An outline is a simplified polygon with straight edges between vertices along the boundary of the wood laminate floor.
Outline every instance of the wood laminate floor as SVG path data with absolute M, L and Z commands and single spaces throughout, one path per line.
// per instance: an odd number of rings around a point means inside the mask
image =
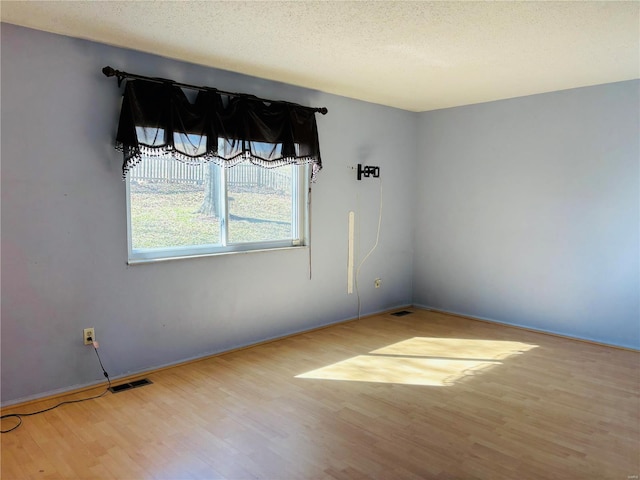
M 27 417 L 19 430 L 1 436 L 1 479 L 366 479 L 637 479 L 640 474 L 640 438 L 639 353 L 598 345 L 417 309 L 408 309 L 415 313 L 399 318 L 386 313 L 146 375 L 154 384 Z M 47 403 L 22 408 L 34 411 Z

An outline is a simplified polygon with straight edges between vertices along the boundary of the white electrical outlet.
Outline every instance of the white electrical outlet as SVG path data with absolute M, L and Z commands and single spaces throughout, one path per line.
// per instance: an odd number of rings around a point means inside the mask
M 374 280 L 374 285 L 376 289 L 381 287 L 382 282 L 380 278 L 378 278 Z
M 85 328 L 83 331 L 83 336 L 84 344 L 87 345 L 91 345 L 95 340 L 96 342 L 95 333 L 95 329 L 93 328 Z

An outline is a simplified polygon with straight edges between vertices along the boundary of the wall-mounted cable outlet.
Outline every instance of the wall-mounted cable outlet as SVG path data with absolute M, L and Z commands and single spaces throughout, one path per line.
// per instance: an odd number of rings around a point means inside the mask
M 83 331 L 83 336 L 84 344 L 87 345 L 92 345 L 94 341 L 96 341 L 94 328 L 85 328 Z
M 381 287 L 382 282 L 380 278 L 376 278 L 374 281 L 374 285 L 376 289 Z

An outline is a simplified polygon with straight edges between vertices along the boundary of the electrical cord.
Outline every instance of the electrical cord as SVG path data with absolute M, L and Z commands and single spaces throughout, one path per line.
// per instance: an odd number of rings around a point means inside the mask
M 359 289 L 358 284 L 359 273 L 362 266 L 369 256 L 374 252 L 378 245 L 381 227 L 382 215 L 383 198 L 382 193 L 382 179 L 379 177 L 380 192 L 379 194 L 380 198 L 379 213 L 377 230 L 375 242 L 373 246 L 365 256 L 360 262 L 356 270 L 355 279 L 355 287 L 357 298 L 357 304 L 358 308 L 357 313 L 357 318 L 359 321 L 361 314 L 361 301 Z
M 104 375 L 108 382 L 108 385 L 104 392 L 98 395 L 82 399 L 63 401 L 51 407 L 37 411 L 28 413 L 18 413 L 8 414 L 0 416 L 0 420 L 11 418 L 15 418 L 19 421 L 16 425 L 9 429 L 5 430 L 0 430 L 0 433 L 8 433 L 20 427 L 22 423 L 22 417 L 35 415 L 50 411 L 66 404 L 78 403 L 99 398 L 105 395 L 111 387 L 111 380 L 103 365 L 96 347 L 96 343 L 94 342 L 93 346 L 98 358 L 99 363 Z

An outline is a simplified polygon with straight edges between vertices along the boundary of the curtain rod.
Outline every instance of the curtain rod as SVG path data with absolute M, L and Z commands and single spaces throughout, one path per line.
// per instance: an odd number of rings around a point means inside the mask
M 309 108 L 315 112 L 318 112 L 324 115 L 328 112 L 327 107 L 315 108 L 305 107 L 295 103 L 283 101 L 276 101 L 263 99 L 249 94 L 244 94 L 224 91 L 209 87 L 197 86 L 166 79 L 154 77 L 149 77 L 125 72 L 114 69 L 109 66 L 105 66 L 102 70 L 103 74 L 108 77 L 116 77 L 118 81 L 118 85 L 119 87 L 124 79 L 137 79 L 150 81 L 160 83 L 170 83 L 170 84 L 178 87 L 202 91 L 210 91 L 212 90 L 224 95 L 249 98 L 255 100 L 266 102 L 278 103 L 296 106 L 305 108 Z

